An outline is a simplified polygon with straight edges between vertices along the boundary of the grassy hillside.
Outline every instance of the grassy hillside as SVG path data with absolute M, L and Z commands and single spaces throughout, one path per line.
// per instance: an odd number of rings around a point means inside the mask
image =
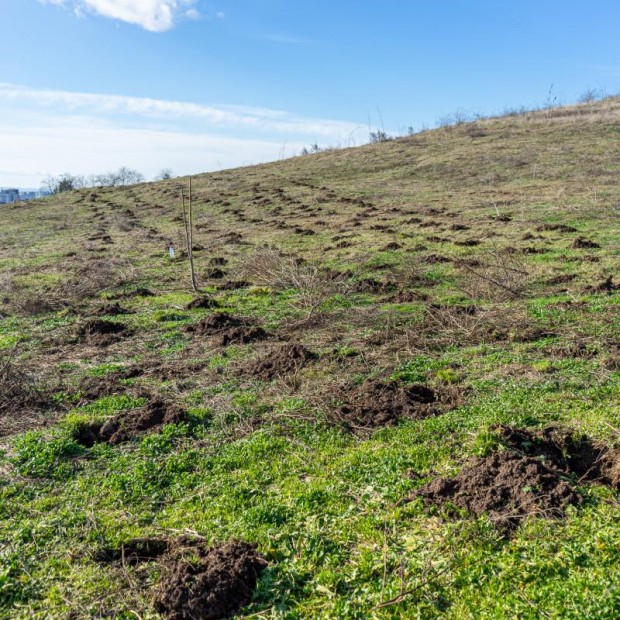
M 389 142 L 193 177 L 194 253 L 201 296 L 192 293 L 184 242 L 179 179 L 116 189 L 83 190 L 0 209 L 0 616 L 4 618 L 212 618 L 230 616 L 262 618 L 617 618 L 620 614 L 620 336 L 620 98 L 600 102 L 437 129 Z

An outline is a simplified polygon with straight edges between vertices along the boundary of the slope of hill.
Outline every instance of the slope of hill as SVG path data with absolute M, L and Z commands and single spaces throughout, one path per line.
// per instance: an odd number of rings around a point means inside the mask
M 615 618 L 620 614 L 620 541 L 618 491 L 620 484 L 620 255 L 620 99 L 442 128 L 383 143 L 193 177 L 194 252 L 200 296 L 191 292 L 179 188 L 189 189 L 187 178 L 122 188 L 79 191 L 0 209 L 0 616 L 8 618 L 329 618 Z

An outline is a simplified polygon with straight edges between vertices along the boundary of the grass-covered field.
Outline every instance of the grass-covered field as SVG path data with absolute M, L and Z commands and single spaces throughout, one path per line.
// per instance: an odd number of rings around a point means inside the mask
M 27 204 L 0 207 L 0 612 L 2 618 L 191 618 L 162 607 L 162 591 L 175 577 L 176 556 L 170 550 L 137 560 L 124 555 L 136 539 L 201 541 L 207 546 L 234 540 L 252 543 L 267 564 L 239 618 L 617 618 L 620 614 L 620 459 L 615 447 L 620 444 L 620 99 L 439 129 L 384 143 L 193 177 L 195 263 L 205 307 L 193 308 L 179 195 L 186 178 L 122 188 L 78 191 Z M 478 492 L 493 510 L 471 508 L 469 491 L 433 502 L 427 489 L 509 450 L 539 482 L 513 477 L 514 488 L 499 487 L 502 471 L 487 470 Z M 574 441 L 549 447 L 541 437 L 551 427 Z M 531 442 L 511 443 L 507 429 L 538 437 Z M 175 244 L 177 259 L 168 258 L 168 243 Z M 561 487 L 564 500 L 548 504 Z

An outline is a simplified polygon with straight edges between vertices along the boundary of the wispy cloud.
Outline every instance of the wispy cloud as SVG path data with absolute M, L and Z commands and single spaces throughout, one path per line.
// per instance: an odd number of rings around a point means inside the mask
M 0 83 L 0 101 L 28 102 L 43 106 L 61 105 L 63 109 L 71 111 L 90 111 L 96 113 L 117 113 L 165 118 L 180 118 L 202 120 L 214 125 L 288 134 L 300 134 L 327 139 L 341 138 L 346 135 L 357 130 L 359 126 L 343 121 L 299 117 L 282 111 L 240 106 L 212 106 L 189 102 L 164 100 L 116 95 L 85 93 L 56 90 L 34 89 L 14 84 Z
M 322 145 L 349 145 L 363 141 L 367 130 L 350 122 L 301 117 L 283 111 L 243 106 L 212 106 L 189 102 L 32 88 L 0 82 L 0 185 L 35 186 L 47 175 L 67 171 L 78 174 L 92 174 L 125 165 L 138 169 L 149 178 L 162 168 L 169 167 L 180 175 L 273 160 L 298 153 L 303 147 L 318 141 Z
M 101 16 L 137 25 L 151 32 L 163 32 L 172 28 L 180 18 L 185 17 L 196 19 L 199 15 L 194 6 L 197 0 L 39 0 L 44 4 L 49 4 L 57 6 L 72 6 L 76 13 L 81 14 L 87 12 L 95 13 Z

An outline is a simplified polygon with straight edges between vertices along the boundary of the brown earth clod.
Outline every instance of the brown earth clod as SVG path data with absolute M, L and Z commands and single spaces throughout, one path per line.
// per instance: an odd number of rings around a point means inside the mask
M 456 394 L 442 394 L 426 386 L 421 385 L 403 386 L 395 381 L 368 380 L 363 384 L 344 396 L 345 404 L 331 411 L 330 416 L 335 422 L 353 431 L 365 430 L 394 425 L 403 419 L 419 419 L 434 415 L 454 405 L 456 401 Z
M 442 505 L 449 503 L 476 516 L 486 514 L 494 525 L 500 529 L 510 530 L 515 528 L 525 519 L 531 516 L 564 517 L 567 505 L 578 505 L 583 499 L 560 475 L 557 471 L 548 467 L 538 459 L 511 451 L 501 451 L 483 458 L 475 457 L 453 478 L 437 478 L 415 491 L 409 499 L 422 498 L 425 504 Z
M 260 359 L 251 366 L 248 370 L 248 374 L 254 377 L 269 381 L 281 376 L 293 374 L 317 357 L 302 345 L 293 343 L 283 345 L 272 351 L 266 356 Z
M 167 404 L 162 399 L 154 398 L 145 407 L 114 416 L 105 421 L 86 425 L 81 425 L 74 431 L 74 437 L 77 442 L 86 447 L 91 447 L 97 443 L 104 443 L 115 445 L 129 441 L 145 433 L 158 430 L 166 424 L 187 422 L 187 413 L 176 405 Z
M 171 550 L 164 559 L 164 567 L 155 596 L 155 609 L 169 620 L 214 620 L 230 618 L 251 602 L 258 579 L 269 563 L 256 549 L 255 545 L 238 541 L 232 541 L 207 548 L 201 545 L 187 547 L 179 546 Z
M 564 473 L 575 475 L 579 481 L 597 482 L 615 488 L 620 488 L 620 450 L 611 448 L 603 444 L 597 444 L 585 435 L 575 433 L 568 429 L 553 425 L 537 430 L 522 429 L 508 426 L 499 425 L 491 428 L 498 433 L 505 446 L 529 456 L 541 457 L 546 464 Z

